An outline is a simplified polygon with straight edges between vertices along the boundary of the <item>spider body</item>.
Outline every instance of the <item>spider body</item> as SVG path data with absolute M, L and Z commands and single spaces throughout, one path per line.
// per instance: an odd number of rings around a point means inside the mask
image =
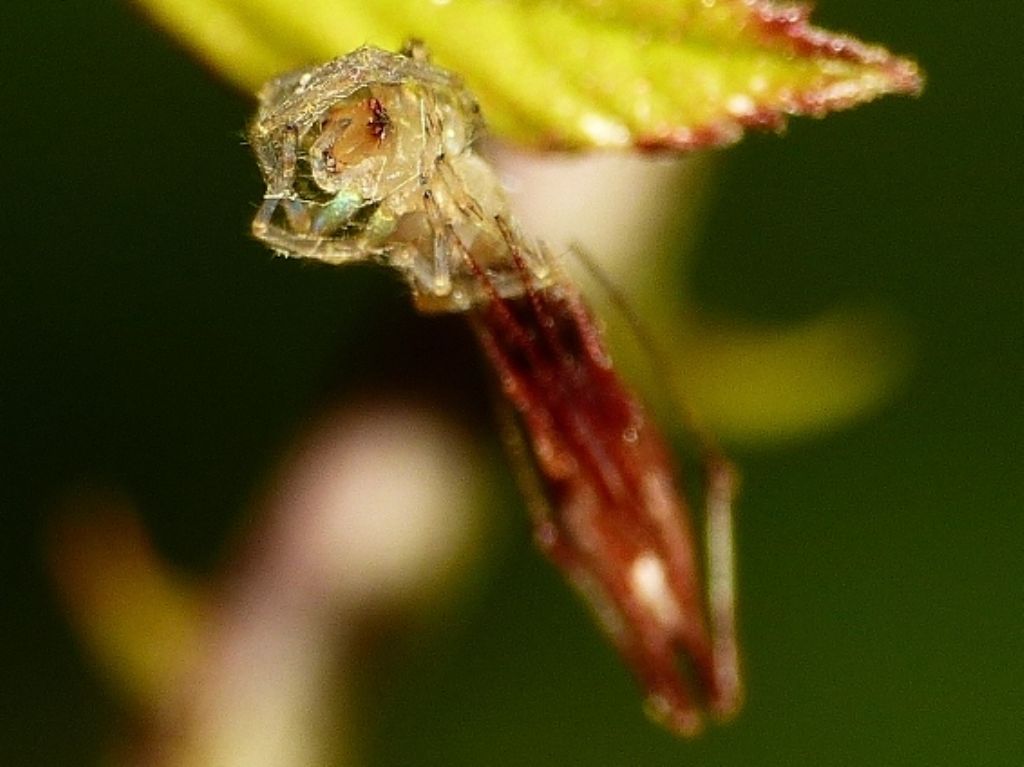
M 466 313 L 517 417 L 523 444 L 536 471 L 543 500 L 533 508 L 537 542 L 580 591 L 645 690 L 650 712 L 676 732 L 690 736 L 700 728 L 704 709 L 721 718 L 735 712 L 740 702 L 731 584 L 731 468 L 716 452 L 710 453 L 705 499 L 711 576 L 707 597 L 685 497 L 679 492 L 666 443 L 640 401 L 616 374 L 596 324 L 577 293 L 544 248 L 526 239 L 514 223 L 496 174 L 472 147 L 482 126 L 476 102 L 455 76 L 429 65 L 423 57 L 365 48 L 306 72 L 282 76 L 266 86 L 249 136 L 268 187 L 253 224 L 253 233 L 281 254 L 338 263 L 372 260 L 395 268 L 405 277 L 420 310 Z

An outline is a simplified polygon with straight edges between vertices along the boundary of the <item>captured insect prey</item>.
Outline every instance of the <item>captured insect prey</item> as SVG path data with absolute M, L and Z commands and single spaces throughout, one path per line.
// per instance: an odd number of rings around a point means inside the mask
M 641 403 L 615 372 L 598 328 L 581 297 L 549 250 L 525 237 L 510 214 L 498 176 L 473 147 L 484 126 L 477 103 L 455 75 L 429 64 L 422 46 L 411 45 L 399 55 L 368 46 L 312 69 L 282 76 L 264 86 L 249 137 L 268 188 L 252 225 L 254 234 L 279 254 L 338 263 L 370 261 L 394 268 L 403 276 L 420 311 L 462 313 L 467 317 L 515 415 L 520 450 L 531 464 L 542 501 L 532 508 L 537 544 L 587 600 L 599 621 L 645 691 L 649 713 L 678 734 L 695 735 L 707 713 L 721 720 L 735 713 L 742 699 L 734 614 L 731 514 L 734 476 L 731 465 L 712 448 L 706 459 L 704 562 L 699 556 L 686 500 L 680 492 L 668 445 Z

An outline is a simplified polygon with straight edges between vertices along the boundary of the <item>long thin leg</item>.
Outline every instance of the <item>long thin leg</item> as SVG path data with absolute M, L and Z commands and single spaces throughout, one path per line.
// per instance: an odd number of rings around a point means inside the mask
M 710 702 L 712 711 L 720 718 L 727 718 L 736 713 L 741 705 L 743 694 L 737 635 L 734 529 L 734 501 L 737 489 L 737 475 L 731 463 L 715 451 L 705 457 L 705 536 L 707 579 L 707 597 L 717 698 Z

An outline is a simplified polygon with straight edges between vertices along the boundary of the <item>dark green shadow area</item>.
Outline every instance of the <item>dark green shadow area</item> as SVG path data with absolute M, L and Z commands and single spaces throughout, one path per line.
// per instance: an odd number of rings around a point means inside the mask
M 709 308 L 766 322 L 804 317 L 838 303 L 880 303 L 907 318 L 918 361 L 906 388 L 880 412 L 826 438 L 736 456 L 745 473 L 739 538 L 749 703 L 738 722 L 694 743 L 678 743 L 643 720 L 631 681 L 569 590 L 530 546 L 522 506 L 511 491 L 499 512 L 512 518 L 484 583 L 448 622 L 382 656 L 380 689 L 366 701 L 368 764 L 382 766 L 836 765 L 1017 766 L 1024 762 L 1024 471 L 1024 273 L 1022 267 L 1021 5 L 1016 0 L 983 4 L 829 0 L 816 19 L 919 57 L 930 79 L 923 99 L 892 99 L 822 121 L 796 121 L 785 138 L 754 136 L 725 156 L 697 248 L 696 291 Z M 3 172 L 0 365 L 0 765 L 94 764 L 126 721 L 119 702 L 77 645 L 51 592 L 42 545 L 54 507 L 76 485 L 120 489 L 133 499 L 164 556 L 197 575 L 214 571 L 232 535 L 246 528 L 249 504 L 291 437 L 324 405 L 370 389 L 442 390 L 469 403 L 466 419 L 489 434 L 487 394 L 470 343 L 457 322 L 418 318 L 393 278 L 371 269 L 334 270 L 274 260 L 246 234 L 261 184 L 240 134 L 252 108 L 119 3 L 72 0 L 0 8 Z

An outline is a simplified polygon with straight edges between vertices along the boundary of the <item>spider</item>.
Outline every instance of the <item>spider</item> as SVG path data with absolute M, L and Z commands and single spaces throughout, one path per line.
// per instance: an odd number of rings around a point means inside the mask
M 251 227 L 255 236 L 282 255 L 335 263 L 372 261 L 394 268 L 404 277 L 419 311 L 463 313 L 468 319 L 515 416 L 510 445 L 531 467 L 535 490 L 531 507 L 537 545 L 583 595 L 646 694 L 647 712 L 675 732 L 689 736 L 699 731 L 706 712 L 721 720 L 737 712 L 742 698 L 735 625 L 731 516 L 736 475 L 727 459 L 709 444 L 705 462 L 705 579 L 686 502 L 677 485 L 668 447 L 645 407 L 616 374 L 599 330 L 581 296 L 546 248 L 526 238 L 512 217 L 496 173 L 473 148 L 484 127 L 477 102 L 455 75 L 431 65 L 422 44 L 411 44 L 398 54 L 368 46 L 309 70 L 283 75 L 264 86 L 249 138 L 268 188 Z

